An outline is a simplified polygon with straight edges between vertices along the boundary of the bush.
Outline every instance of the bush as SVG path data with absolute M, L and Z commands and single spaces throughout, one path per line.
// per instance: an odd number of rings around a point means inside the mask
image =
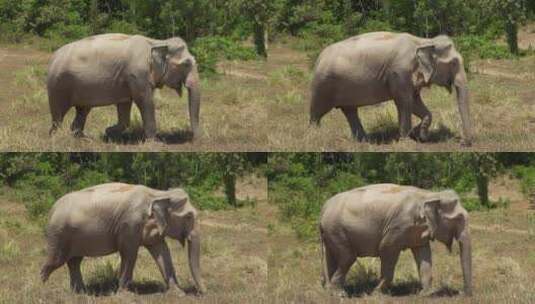
M 535 186 L 535 167 L 519 166 L 515 166 L 513 169 L 513 174 L 515 177 L 520 179 L 521 185 L 521 189 L 524 195 L 530 199 L 535 200 Z
M 515 57 L 509 51 L 506 45 L 497 44 L 494 40 L 482 36 L 470 35 L 454 37 L 456 49 L 462 54 L 464 61 L 465 69 L 469 70 L 471 61 L 475 59 L 509 59 Z
M 216 65 L 219 60 L 253 60 L 257 58 L 255 51 L 253 48 L 244 47 L 240 42 L 221 36 L 211 36 L 207 37 L 203 37 L 195 40 L 191 47 L 191 53 L 195 56 L 199 66 L 199 71 L 203 73 L 212 74 L 216 73 Z
M 121 33 L 133 35 L 136 34 L 143 34 L 143 32 L 135 25 L 126 21 L 122 20 L 112 20 L 108 26 L 106 28 L 106 32 L 113 33 Z

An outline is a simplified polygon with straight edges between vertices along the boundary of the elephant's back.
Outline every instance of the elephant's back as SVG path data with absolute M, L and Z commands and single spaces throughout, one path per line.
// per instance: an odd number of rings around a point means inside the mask
M 129 208 L 129 198 L 136 194 L 133 191 L 142 186 L 119 183 L 108 183 L 91 187 L 68 193 L 62 197 L 56 202 L 51 210 L 49 223 L 52 224 L 73 226 L 74 227 L 84 225 L 84 223 L 98 221 L 105 221 L 122 212 L 124 208 Z

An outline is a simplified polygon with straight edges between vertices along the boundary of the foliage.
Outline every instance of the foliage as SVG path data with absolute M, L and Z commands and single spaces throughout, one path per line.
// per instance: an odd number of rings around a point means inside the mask
M 393 183 L 416 186 L 426 189 L 439 190 L 451 188 L 460 194 L 463 206 L 469 211 L 508 206 L 508 200 L 493 202 L 488 201 L 488 182 L 503 168 L 510 168 L 516 164 L 525 164 L 535 159 L 533 155 L 525 153 L 502 153 L 498 154 L 486 153 L 323 153 L 295 153 L 281 154 L 275 153 L 270 155 L 268 168 L 266 173 L 269 181 L 269 200 L 278 206 L 283 220 L 289 222 L 299 236 L 306 239 L 314 239 L 317 235 L 317 222 L 321 208 L 327 199 L 338 193 L 364 185 L 376 183 Z M 535 187 L 535 171 L 533 171 L 533 184 Z M 475 191 L 479 196 L 471 195 Z
M 256 54 L 253 49 L 242 46 L 240 42 L 221 36 L 213 36 L 209 37 L 198 38 L 193 44 L 191 50 L 197 61 L 198 62 L 200 71 L 210 74 L 216 72 L 216 64 L 220 59 L 233 60 L 253 60 L 256 58 Z
M 514 167 L 513 172 L 514 176 L 520 179 L 521 183 L 522 191 L 527 198 L 529 199 L 531 204 L 535 207 L 535 167 L 521 165 Z
M 0 39 L 19 43 L 28 35 L 37 35 L 49 39 L 44 44 L 45 48 L 52 50 L 70 41 L 89 35 L 107 32 L 141 33 L 158 39 L 180 36 L 190 43 L 200 38 L 214 36 L 216 40 L 226 36 L 230 41 L 243 40 L 252 36 L 256 53 L 264 58 L 268 56 L 266 33 L 272 38 L 281 33 L 286 33 L 304 38 L 300 48 L 310 52 L 310 57 L 313 61 L 321 49 L 328 44 L 356 34 L 374 31 L 387 31 L 409 32 L 419 36 L 430 37 L 440 34 L 446 34 L 456 37 L 468 36 L 460 41 L 469 45 L 463 48 L 472 54 L 483 57 L 502 58 L 506 56 L 503 49 L 488 43 L 505 34 L 510 54 L 518 55 L 517 36 L 518 26 L 535 15 L 533 1 L 519 0 L 475 0 L 471 1 L 455 0 L 378 1 L 322 0 L 239 0 L 217 1 L 206 0 L 158 1 L 124 0 L 105 1 L 93 0 L 0 0 Z M 213 66 L 211 53 L 198 50 L 208 72 Z
M 173 187 L 183 187 L 190 195 L 194 204 L 201 209 L 221 209 L 240 206 L 233 192 L 227 191 L 225 197 L 221 198 L 214 195 L 215 189 L 222 185 L 228 188 L 235 187 L 236 177 L 252 173 L 264 160 L 265 155 L 240 153 L 226 154 L 209 153 L 187 154 L 165 153 L 116 153 L 112 154 L 84 153 L 38 153 L 34 154 L 16 153 L 0 153 L 0 182 L 14 189 L 18 199 L 24 203 L 31 217 L 38 218 L 45 216 L 55 201 L 68 192 L 98 184 L 112 181 L 146 185 L 158 189 L 167 189 Z M 231 183 L 225 178 L 232 175 Z

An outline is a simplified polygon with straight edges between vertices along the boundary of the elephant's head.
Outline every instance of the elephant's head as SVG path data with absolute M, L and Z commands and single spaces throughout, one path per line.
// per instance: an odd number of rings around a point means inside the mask
M 168 236 L 179 241 L 184 246 L 187 240 L 189 264 L 192 276 L 196 284 L 197 291 L 202 294 L 206 290 L 200 276 L 200 227 L 196 209 L 192 205 L 186 192 L 178 188 L 167 190 L 152 198 L 149 207 L 149 217 L 154 216 L 160 235 L 164 236 Z
M 423 233 L 422 237 L 428 237 L 432 240 L 436 239 L 446 245 L 450 251 L 454 239 L 459 242 L 460 250 L 460 260 L 463 273 L 465 294 L 470 296 L 472 291 L 471 276 L 471 241 L 468 224 L 468 212 L 461 206 L 459 197 L 453 190 L 448 190 L 439 193 L 435 196 L 424 201 L 419 210 L 419 215 L 420 219 L 425 221 L 427 228 Z
M 464 68 L 462 56 L 457 52 L 451 39 L 446 36 L 438 36 L 427 41 L 416 50 L 417 67 L 414 73 L 413 80 L 418 87 L 434 84 L 447 88 L 451 92 L 454 87 L 456 91 L 458 106 L 461 118 L 463 131 L 463 143 L 467 145 L 471 145 L 472 135 L 472 130 L 469 106 L 469 95 L 467 83 L 467 77 Z
M 196 60 L 190 53 L 185 42 L 181 39 L 176 37 L 164 41 L 164 42 L 153 45 L 151 49 L 151 73 L 152 81 L 156 87 L 160 87 L 164 85 L 175 89 L 180 96 L 182 95 L 182 87 L 185 86 L 188 90 L 190 122 L 194 137 L 198 137 L 201 133 L 199 125 L 200 99 L 201 98 L 199 77 Z

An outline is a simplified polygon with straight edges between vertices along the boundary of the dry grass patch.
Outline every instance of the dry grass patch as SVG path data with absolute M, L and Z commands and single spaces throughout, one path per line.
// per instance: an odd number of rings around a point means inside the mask
M 404 251 L 399 258 L 390 295 L 372 294 L 373 289 L 377 286 L 380 269 L 380 261 L 376 258 L 359 258 L 347 276 L 346 289 L 352 297 L 347 299 L 340 299 L 332 296 L 320 286 L 321 262 L 318 242 L 304 242 L 296 239 L 291 229 L 281 224 L 271 235 L 274 246 L 269 259 L 269 288 L 278 303 L 353 303 L 357 301 L 367 303 L 427 303 L 432 300 L 439 303 L 532 303 L 535 299 L 535 294 L 532 283 L 535 278 L 535 235 L 510 233 L 505 231 L 492 231 L 472 229 L 473 249 L 473 273 L 474 295 L 471 299 L 459 295 L 463 288 L 462 272 L 459 261 L 459 248 L 455 243 L 451 254 L 443 245 L 436 242 L 432 243 L 433 261 L 433 295 L 429 297 L 419 296 L 420 285 L 414 260 L 410 251 Z M 508 212 L 506 218 L 511 224 L 521 222 L 527 211 L 516 209 L 516 212 Z M 474 212 L 470 214 L 472 222 L 488 225 L 487 212 Z M 519 229 L 524 229 L 521 224 L 513 227 Z
M 266 96 L 268 89 L 262 78 L 223 75 L 202 79 L 201 125 L 203 129 L 203 137 L 192 142 L 189 130 L 189 116 L 187 108 L 187 91 L 181 99 L 173 90 L 165 89 L 157 91 L 155 95 L 156 114 L 159 142 L 142 142 L 143 134 L 141 118 L 137 108 L 133 107 L 132 116 L 133 124 L 125 133 L 117 137 L 107 138 L 104 133 L 105 128 L 117 122 L 115 106 L 95 108 L 89 114 L 85 130 L 88 139 L 76 139 L 71 136 L 69 128 L 74 116 L 74 109 L 71 109 L 64 119 L 63 128 L 53 137 L 47 136 L 51 123 L 45 82 L 46 74 L 46 55 L 39 54 L 22 61 L 10 72 L 15 76 L 4 80 L 5 85 L 0 90 L 0 99 L 3 109 L 0 113 L 0 150 L 5 151 L 264 151 L 267 143 L 267 130 L 261 127 L 267 119 Z M 261 73 L 262 63 L 236 62 L 236 68 L 246 68 Z M 10 63 L 6 60 L 0 60 L 0 68 L 3 69 Z M 9 56 L 16 51 L 12 49 L 0 49 Z
M 362 123 L 373 143 L 358 143 L 352 140 L 349 127 L 341 111 L 335 109 L 323 117 L 321 128 L 310 128 L 308 122 L 309 85 L 312 72 L 301 64 L 307 60 L 305 54 L 278 45 L 277 56 L 286 60 L 271 59 L 272 71 L 268 80 L 272 85 L 274 92 L 269 104 L 269 122 L 270 126 L 269 141 L 271 150 L 282 151 L 464 151 L 525 151 L 535 149 L 535 117 L 531 113 L 535 113 L 535 94 L 531 79 L 535 77 L 533 70 L 533 56 L 515 60 L 486 61 L 504 69 L 502 74 L 491 75 L 476 73 L 470 75 L 469 86 L 472 99 L 471 108 L 475 138 L 473 148 L 461 148 L 459 144 L 461 135 L 461 124 L 456 102 L 455 95 L 440 87 L 425 89 L 422 94 L 424 101 L 433 115 L 433 123 L 430 130 L 430 142 L 420 143 L 410 140 L 398 140 L 397 112 L 392 101 L 375 106 L 362 107 L 359 112 Z M 522 67 L 522 80 L 511 80 L 506 72 L 518 74 L 517 68 Z M 296 70 L 297 77 L 291 77 L 292 73 L 287 71 L 287 65 L 293 66 L 290 71 Z M 413 127 L 420 122 L 413 116 Z M 483 62 L 478 62 L 475 67 L 482 66 Z
M 140 248 L 135 270 L 132 292 L 119 295 L 114 294 L 118 285 L 116 274 L 120 261 L 117 254 L 98 258 L 86 258 L 82 263 L 82 272 L 90 294 L 76 295 L 70 291 L 68 271 L 66 265 L 54 272 L 47 283 L 43 285 L 39 278 L 39 271 L 46 256 L 46 246 L 42 228 L 26 217 L 25 212 L 12 212 L 21 209 L 22 204 L 8 201 L 0 196 L 0 270 L 0 303 L 192 303 L 268 303 L 267 286 L 267 257 L 269 244 L 264 222 L 264 210 L 268 209 L 266 199 L 259 199 L 255 208 L 251 207 L 219 212 L 202 211 L 200 215 L 202 233 L 201 254 L 201 264 L 202 276 L 207 289 L 207 294 L 200 298 L 190 294 L 183 298 L 178 299 L 171 293 L 164 292 L 164 285 L 157 267 L 147 250 Z M 191 293 L 194 285 L 188 268 L 187 251 L 176 241 L 168 239 L 167 242 L 170 247 L 180 286 Z M 240 182 L 238 189 L 239 194 L 251 193 L 250 184 L 258 186 L 266 181 L 259 179 L 243 182 L 248 188 L 242 191 Z M 256 190 L 257 198 L 268 196 Z

